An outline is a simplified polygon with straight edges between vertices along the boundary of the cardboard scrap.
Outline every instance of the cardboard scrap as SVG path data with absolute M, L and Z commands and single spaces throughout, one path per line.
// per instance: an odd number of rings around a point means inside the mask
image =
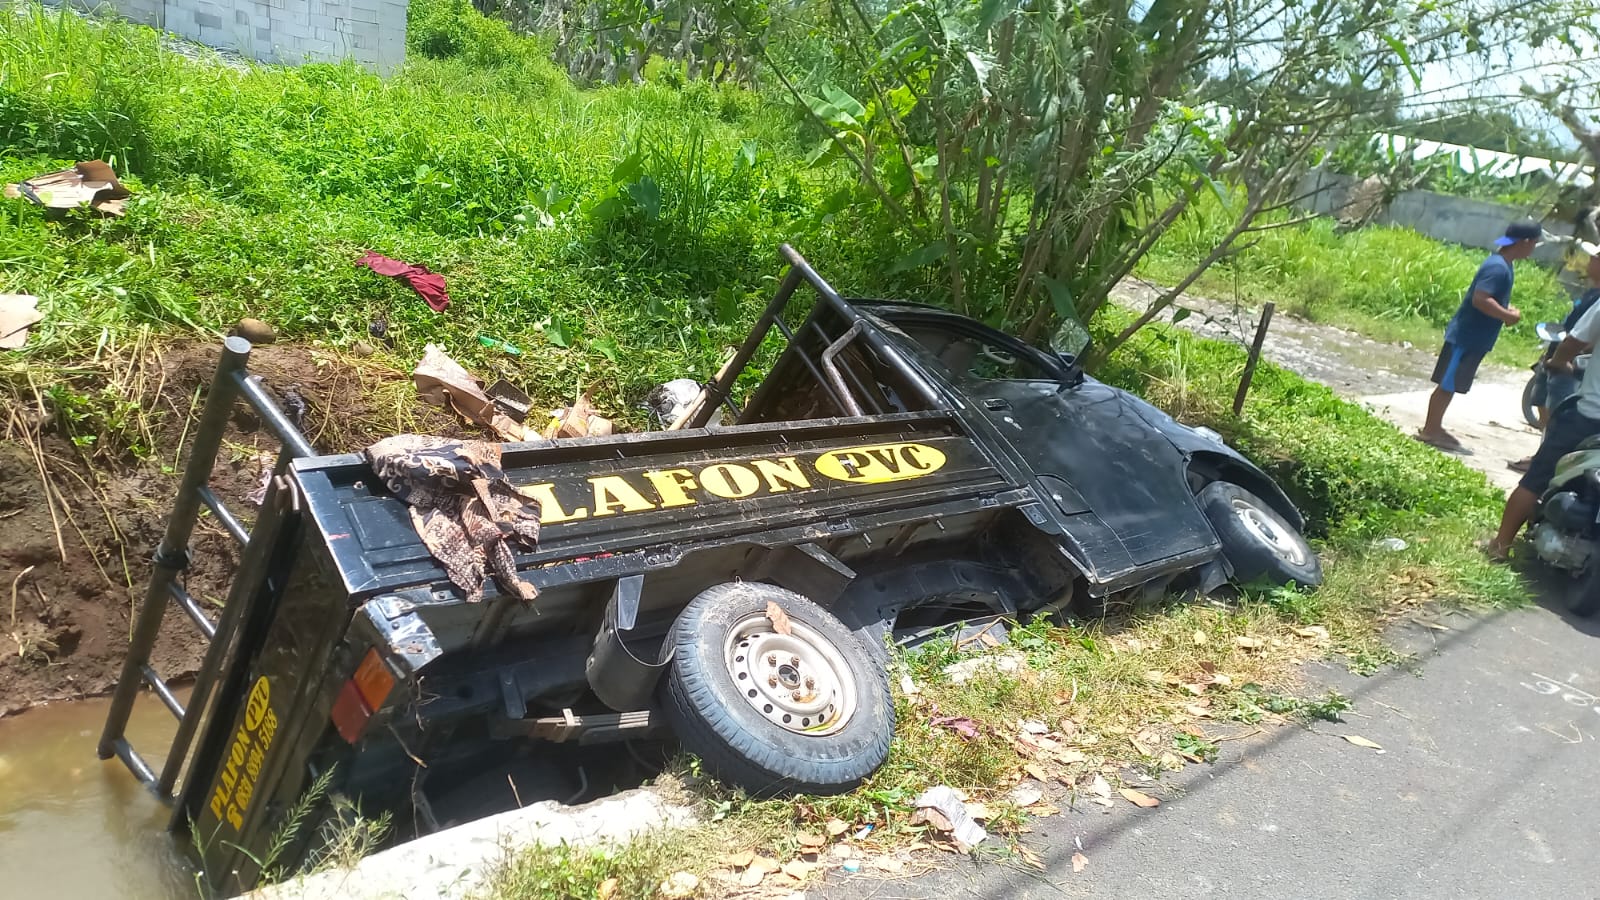
M 43 319 L 43 314 L 37 310 L 38 298 L 28 294 L 0 294 L 0 349 L 19 349 L 23 347 L 28 337 L 28 328 Z
M 6 198 L 21 198 L 43 207 L 54 209 L 70 209 L 86 205 L 104 215 L 121 216 L 125 211 L 125 201 L 132 193 L 119 182 L 111 166 L 102 160 L 78 162 L 73 168 L 35 176 L 18 183 L 6 185 L 3 192 Z

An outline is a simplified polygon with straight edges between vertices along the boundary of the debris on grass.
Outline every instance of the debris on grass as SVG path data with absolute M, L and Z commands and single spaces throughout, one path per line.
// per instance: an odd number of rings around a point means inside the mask
M 1123 788 L 1118 791 L 1122 797 L 1137 806 L 1144 808 L 1154 808 L 1160 806 L 1160 800 L 1133 788 Z
M 104 215 L 118 217 L 125 214 L 125 200 L 132 194 L 117 178 L 112 167 L 103 160 L 79 162 L 69 169 L 34 176 L 21 182 L 5 185 L 3 192 L 5 197 L 13 199 L 21 198 L 44 208 L 63 210 L 86 206 Z
M 1375 750 L 1379 752 L 1384 752 L 1384 748 L 1379 744 L 1359 735 L 1348 734 L 1340 736 L 1346 741 L 1356 746 Z
M 913 825 L 919 821 L 927 823 L 935 830 L 952 835 L 960 844 L 970 848 L 982 843 L 988 836 L 984 828 L 978 824 L 966 804 L 953 788 L 946 785 L 938 785 L 923 792 L 915 801 L 917 812 L 913 817 Z
M 377 274 L 402 279 L 436 312 L 444 312 L 450 303 L 444 276 L 432 272 L 424 266 L 416 265 L 393 259 L 367 250 L 362 257 L 356 261 L 355 265 L 368 268 Z
M 20 349 L 25 345 L 31 326 L 43 320 L 44 314 L 37 309 L 38 297 L 25 294 L 0 294 L 0 349 Z

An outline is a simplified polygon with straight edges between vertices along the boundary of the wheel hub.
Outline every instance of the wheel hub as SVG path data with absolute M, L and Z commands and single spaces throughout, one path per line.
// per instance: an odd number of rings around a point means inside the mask
M 828 639 L 802 623 L 790 620 L 788 634 L 777 633 L 764 613 L 748 617 L 731 630 L 725 653 L 727 669 L 743 699 L 763 717 L 788 731 L 813 736 L 834 734 L 846 724 L 857 706 L 855 687 L 842 654 Z
M 1283 559 L 1295 565 L 1304 565 L 1306 561 L 1306 550 L 1296 536 L 1283 527 L 1274 517 L 1251 504 L 1236 498 L 1232 503 L 1234 513 L 1249 532 Z

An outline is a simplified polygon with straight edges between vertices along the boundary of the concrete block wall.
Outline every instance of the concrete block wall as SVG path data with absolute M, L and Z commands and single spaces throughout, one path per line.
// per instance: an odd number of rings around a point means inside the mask
M 1439 240 L 1452 242 L 1472 248 L 1488 250 L 1510 222 L 1531 217 L 1537 219 L 1542 209 L 1531 214 L 1524 208 L 1414 189 L 1398 195 L 1386 211 L 1375 218 L 1377 223 L 1403 226 Z M 1343 207 L 1356 181 L 1353 177 L 1314 169 L 1301 178 L 1296 194 L 1305 198 L 1300 202 L 1308 211 L 1329 216 Z M 1566 247 L 1560 243 L 1547 243 L 1534 252 L 1534 260 L 1557 268 L 1562 264 Z M 1571 236 L 1574 223 L 1546 219 L 1541 225 L 1550 235 Z
M 231 50 L 263 62 L 297 64 L 308 61 L 335 62 L 349 58 L 380 73 L 394 70 L 404 61 L 408 0 L 70 0 L 74 5 L 92 12 L 108 12 L 217 48 Z

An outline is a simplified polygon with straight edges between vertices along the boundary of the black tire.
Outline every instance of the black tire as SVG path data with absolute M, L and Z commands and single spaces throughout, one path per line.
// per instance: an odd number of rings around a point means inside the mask
M 1229 482 L 1217 481 L 1209 484 L 1198 495 L 1198 502 L 1222 542 L 1223 553 L 1233 571 L 1233 578 L 1236 585 L 1265 580 L 1277 585 L 1293 585 L 1304 588 L 1315 588 L 1323 582 L 1319 559 L 1300 533 L 1265 501 L 1243 488 Z
M 1537 429 L 1540 427 L 1538 409 L 1542 400 L 1544 373 L 1536 370 L 1525 385 L 1521 398 L 1521 407 L 1525 421 L 1529 426 Z
M 1593 617 L 1600 609 L 1600 560 L 1591 558 L 1582 575 L 1574 579 L 1568 587 L 1565 598 L 1567 611 L 1574 616 L 1582 618 Z
M 663 687 L 665 713 L 685 748 L 698 756 L 711 773 L 760 797 L 783 793 L 840 794 L 856 787 L 886 761 L 894 729 L 894 711 L 885 668 L 837 618 L 801 595 L 773 585 L 741 582 L 715 585 L 694 598 L 678 616 L 669 635 L 674 660 Z M 833 697 L 816 722 L 780 724 L 778 718 L 785 714 L 782 684 L 759 683 L 745 667 L 760 665 L 761 645 L 780 648 L 766 656 L 790 655 L 797 639 L 808 665 L 783 666 L 800 694 L 808 671 L 819 685 L 812 697 Z M 766 618 L 768 602 L 776 603 L 790 619 L 791 635 L 778 635 Z M 807 733 L 837 715 L 830 734 Z M 831 678 L 838 682 L 836 691 L 827 690 Z

